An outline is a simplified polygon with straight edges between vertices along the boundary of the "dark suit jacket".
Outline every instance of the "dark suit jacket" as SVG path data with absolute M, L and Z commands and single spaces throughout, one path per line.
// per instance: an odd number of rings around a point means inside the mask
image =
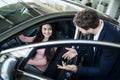
M 84 67 L 80 65 L 78 67 L 77 76 L 86 76 L 84 77 L 88 79 L 86 80 L 115 80 L 113 79 L 117 80 L 120 80 L 120 49 L 115 49 L 117 50 L 111 49 L 107 49 L 100 47 L 96 47 L 94 61 L 93 58 L 93 52 L 92 47 L 90 47 L 86 50 L 85 50 L 88 55 L 88 62 L 87 66 L 84 66 Z M 101 41 L 105 41 L 112 42 L 120 44 L 120 32 L 118 32 L 116 28 L 111 24 L 105 21 L 104 20 L 104 25 L 102 30 L 101 32 L 98 40 Z M 79 49 L 77 50 L 78 54 L 78 59 L 80 59 L 81 55 L 83 51 L 82 51 Z

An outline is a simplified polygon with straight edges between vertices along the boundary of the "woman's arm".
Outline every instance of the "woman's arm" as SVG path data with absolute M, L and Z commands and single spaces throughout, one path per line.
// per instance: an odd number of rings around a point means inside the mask
M 33 41 L 35 37 L 36 36 L 32 37 L 27 37 L 22 34 L 18 36 L 21 41 L 24 42 L 33 42 Z

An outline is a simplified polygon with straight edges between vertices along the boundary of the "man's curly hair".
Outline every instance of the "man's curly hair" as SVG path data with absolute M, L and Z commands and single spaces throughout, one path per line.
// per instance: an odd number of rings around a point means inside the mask
M 97 12 L 96 11 L 89 8 L 87 8 L 81 11 L 76 14 L 73 21 L 74 21 L 75 25 L 77 25 L 77 26 L 82 28 L 86 30 L 90 28 L 91 28 L 95 29 L 99 24 L 99 16 Z

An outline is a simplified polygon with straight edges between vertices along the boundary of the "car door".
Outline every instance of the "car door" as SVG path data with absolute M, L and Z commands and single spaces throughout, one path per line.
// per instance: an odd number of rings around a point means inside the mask
M 9 30 L 8 30 L 6 34 L 2 34 L 3 36 L 1 47 L 1 51 L 3 52 L 3 51 L 8 49 L 12 49 L 19 46 L 27 45 L 29 44 L 22 44 L 20 40 L 18 38 L 19 35 L 22 34 L 27 34 L 25 35 L 30 36 L 34 35 L 35 30 L 36 32 L 37 27 L 38 27 L 45 23 L 53 23 L 55 26 L 57 34 L 58 40 L 62 40 L 73 39 L 75 38 L 73 37 L 79 33 L 76 33 L 76 29 L 72 21 L 74 16 L 75 12 L 70 12 L 72 13 L 68 12 L 62 12 L 64 13 L 59 13 L 49 14 L 41 17 L 41 16 L 35 18 L 31 20 L 21 23 L 18 25 Z M 21 57 L 15 58 L 15 62 L 11 61 L 14 65 L 12 67 L 10 71 L 7 71 L 8 70 L 8 66 L 6 69 L 7 73 L 9 73 L 9 78 L 12 80 L 13 78 L 13 77 L 11 78 L 10 76 L 14 76 L 12 74 L 10 75 L 10 73 L 14 71 L 14 70 L 18 70 L 18 69 L 22 70 L 27 62 L 27 61 L 30 57 L 31 54 L 34 54 L 32 53 L 28 54 L 30 55 L 25 55 Z M 61 51 L 64 50 L 65 50 L 63 46 L 62 49 L 59 53 L 60 56 L 57 58 L 61 58 L 62 54 L 65 54 Z M 45 76 L 49 77 L 49 69 L 47 74 L 47 71 Z M 61 74 L 63 75 L 62 76 L 66 74 L 66 72 L 65 72 Z M 6 63 L 7 62 L 7 58 L 5 58 Z M 11 65 L 9 64 L 8 64 L 9 66 Z M 8 54 L 9 55 L 12 53 Z M 53 64 L 56 65 L 58 64 Z M 8 35 L 9 33 L 9 37 Z M 56 63 L 55 61 L 54 63 Z

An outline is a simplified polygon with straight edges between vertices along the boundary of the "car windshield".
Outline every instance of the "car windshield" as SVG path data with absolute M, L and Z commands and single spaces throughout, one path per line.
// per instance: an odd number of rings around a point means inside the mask
M 21 0 L 11 0 L 13 1 L 9 0 L 0 0 L 0 5 L 1 3 L 0 8 L 0 26 L 1 24 L 0 29 L 0 33 L 4 32 L 5 31 L 9 29 L 7 28 L 10 28 L 24 21 L 28 20 L 37 16 L 43 15 L 42 11 L 37 7 L 41 7 L 37 5 L 33 2 L 27 2 L 32 0 L 26 0 L 26 2 L 24 2 Z

